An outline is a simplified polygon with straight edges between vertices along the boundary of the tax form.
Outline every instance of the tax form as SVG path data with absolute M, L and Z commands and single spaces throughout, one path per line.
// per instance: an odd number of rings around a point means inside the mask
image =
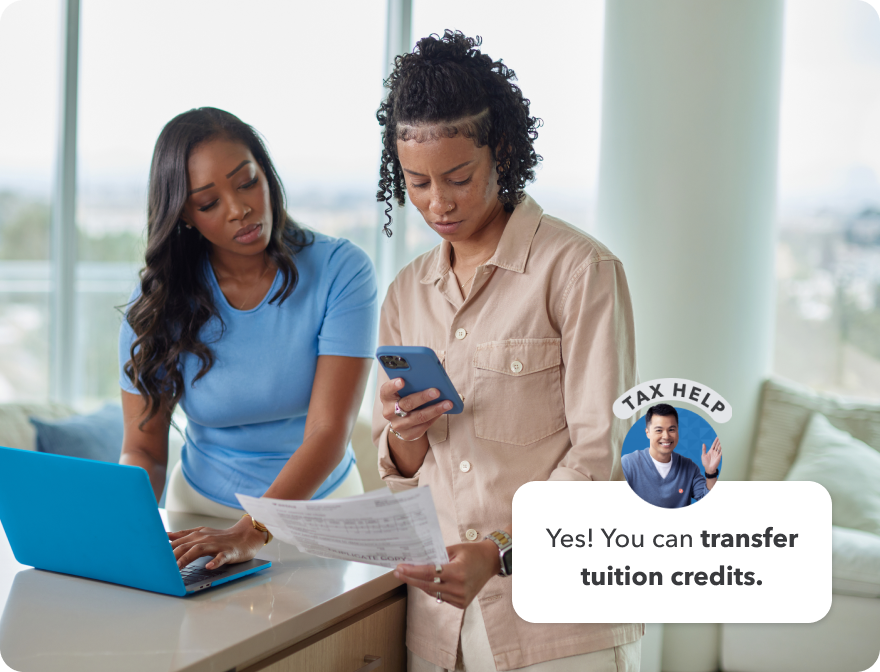
M 283 500 L 236 495 L 243 508 L 256 520 L 260 521 L 278 539 L 297 546 L 300 551 L 321 557 L 356 561 L 393 568 L 399 563 L 418 564 L 446 564 L 448 559 L 429 487 L 419 487 L 396 494 L 381 490 L 349 498 L 322 500 Z

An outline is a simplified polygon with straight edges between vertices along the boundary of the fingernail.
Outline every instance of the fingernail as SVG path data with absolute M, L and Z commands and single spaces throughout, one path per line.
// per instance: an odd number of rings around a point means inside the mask
M 207 569 L 208 568 L 213 568 L 214 564 L 213 562 L 210 562 L 206 564 Z
M 396 388 L 400 388 L 404 385 L 404 381 L 401 379 L 396 379 L 395 384 Z
M 400 572 L 396 570 L 395 569 L 394 574 L 395 578 L 400 578 Z
M 451 410 L 453 406 L 452 402 L 447 402 L 444 402 L 443 406 L 444 410 Z
M 431 389 L 429 392 L 429 397 L 433 399 L 439 397 L 439 391 L 435 389 Z

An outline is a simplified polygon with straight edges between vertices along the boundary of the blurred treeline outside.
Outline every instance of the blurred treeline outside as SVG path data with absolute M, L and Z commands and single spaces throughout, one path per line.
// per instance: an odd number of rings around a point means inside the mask
M 816 388 L 859 396 L 880 397 L 880 210 L 869 206 L 851 214 L 826 212 L 781 223 L 777 252 L 777 268 L 778 288 L 774 371 Z
M 807 215 L 780 217 L 777 250 L 777 311 L 773 369 L 776 373 L 818 389 L 865 397 L 880 397 L 880 209 L 867 207 L 855 212 L 823 211 Z M 97 232 L 78 225 L 77 258 L 80 263 L 79 282 L 91 280 L 91 290 L 77 292 L 79 309 L 86 318 L 79 327 L 83 370 L 89 372 L 82 380 L 83 393 L 91 399 L 116 395 L 116 359 L 105 355 L 114 350 L 121 313 L 109 306 L 124 307 L 131 285 L 102 287 L 103 269 L 120 263 L 135 270 L 143 264 L 145 226 L 128 225 Z M 50 256 L 51 211 L 47 198 L 0 190 L 0 279 L 4 278 L 2 262 L 47 262 Z M 14 339 L 28 355 L 0 365 L 8 373 L 27 364 L 29 375 L 6 375 L 21 396 L 34 370 L 46 368 L 48 313 L 48 288 L 10 294 L 0 303 L 0 322 L 30 326 L 15 329 Z M 299 196 L 291 209 L 297 219 L 327 233 L 348 237 L 366 249 L 372 249 L 373 214 L 369 201 L 325 204 L 316 197 Z M 127 222 L 137 221 L 136 210 L 127 209 Z M 0 379 L 0 398 L 11 396 L 12 389 L 4 390 Z M 25 396 L 36 396 L 43 390 L 40 384 Z M 435 243 L 429 239 L 421 244 L 426 249 Z M 134 282 L 133 270 L 122 274 Z
M 50 249 L 51 211 L 48 201 L 8 191 L 0 191 L 0 260 L 32 261 L 49 259 Z M 144 250 L 144 236 L 132 231 L 92 234 L 78 226 L 77 255 L 79 261 L 124 262 L 142 262 Z
M 51 210 L 48 199 L 18 192 L 0 191 L 0 300 L 0 344 L 5 345 L 0 350 L 0 402 L 45 399 L 48 394 L 49 369 L 51 273 L 49 264 L 50 250 Z M 142 265 L 145 246 L 143 235 L 133 229 L 94 233 L 77 226 L 77 290 L 75 297 L 78 319 L 75 332 L 69 335 L 75 339 L 77 354 L 74 368 L 79 402 L 85 409 L 119 397 L 118 372 L 116 353 L 120 321 L 138 268 Z

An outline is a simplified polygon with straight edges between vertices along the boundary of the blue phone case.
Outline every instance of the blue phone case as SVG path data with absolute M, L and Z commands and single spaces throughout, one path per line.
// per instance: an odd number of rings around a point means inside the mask
M 401 378 L 406 382 L 399 392 L 400 398 L 431 388 L 439 389 L 440 395 L 437 399 L 424 404 L 420 409 L 447 400 L 453 402 L 453 408 L 446 413 L 451 414 L 460 414 L 463 410 L 463 402 L 434 351 L 429 348 L 421 346 L 380 346 L 376 352 L 376 357 L 390 379 Z M 390 368 L 380 359 L 384 356 L 403 358 L 409 366 L 405 368 Z

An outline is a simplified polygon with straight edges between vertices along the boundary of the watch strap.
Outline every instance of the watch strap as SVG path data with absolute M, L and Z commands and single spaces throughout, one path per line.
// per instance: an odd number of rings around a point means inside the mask
M 512 536 L 503 530 L 497 530 L 484 537 L 495 543 L 499 549 L 500 569 L 499 576 L 510 576 L 512 573 Z
M 250 517 L 253 527 L 257 530 L 266 533 L 267 537 L 266 541 L 264 544 L 264 546 L 268 544 L 274 538 L 272 534 L 264 524 L 260 523 L 249 514 L 245 513 L 241 518 Z

